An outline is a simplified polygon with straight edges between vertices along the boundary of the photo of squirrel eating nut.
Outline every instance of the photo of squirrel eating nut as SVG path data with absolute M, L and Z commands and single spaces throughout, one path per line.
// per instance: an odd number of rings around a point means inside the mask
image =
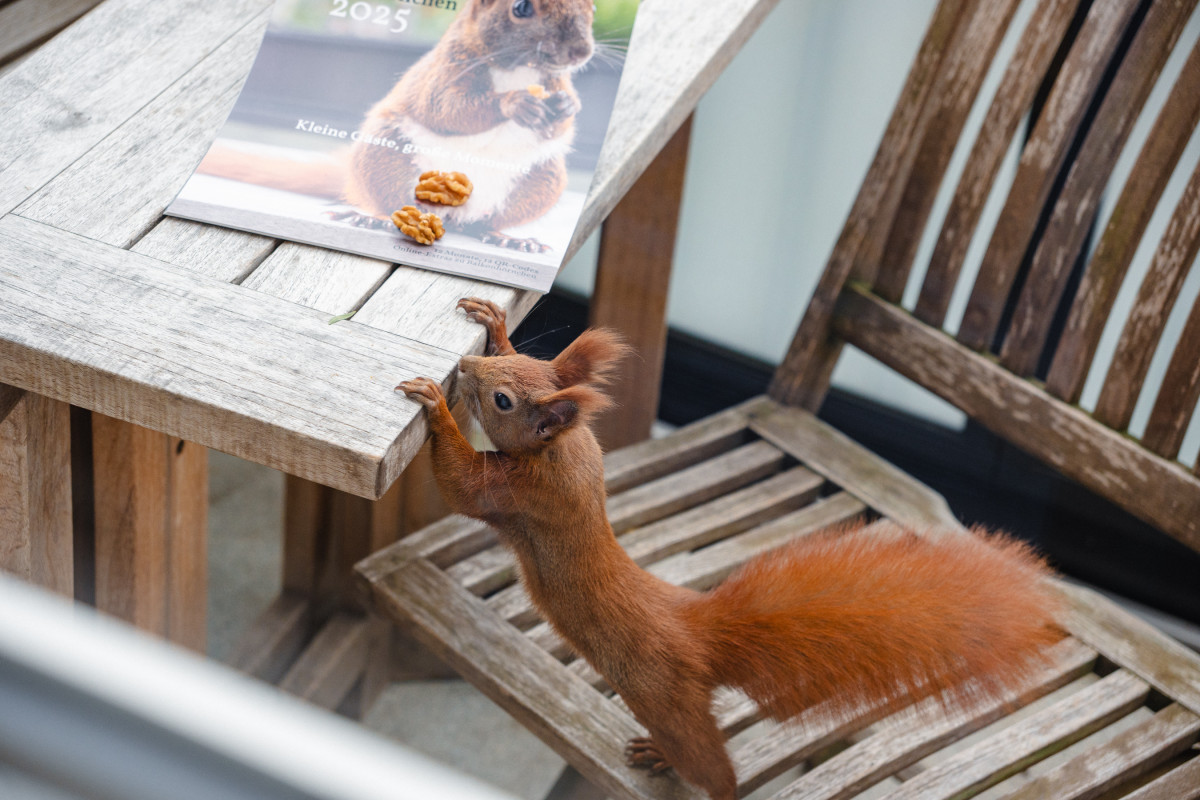
M 391 89 L 368 110 L 349 144 L 319 159 L 297 160 L 244 151 L 230 146 L 216 145 L 196 169 L 198 173 L 345 203 L 354 210 L 332 216 L 356 226 L 392 230 L 391 214 L 404 206 L 415 205 L 423 212 L 436 211 L 447 229 L 502 248 L 537 254 L 551 248 L 536 238 L 514 236 L 507 231 L 542 218 L 559 201 L 567 187 L 566 157 L 574 142 L 575 118 L 583 107 L 571 76 L 591 60 L 596 46 L 592 31 L 594 10 L 592 0 L 467 0 L 435 45 L 401 75 Z M 451 207 L 426 205 L 413 195 L 419 176 L 432 170 L 467 172 L 475 188 L 466 202 Z
M 477 453 L 460 432 L 438 383 L 422 377 L 395 387 L 426 408 L 431 433 L 433 468 L 440 491 L 454 511 L 487 522 L 516 557 L 524 587 L 542 616 L 620 695 L 650 736 L 628 743 L 629 765 L 659 772 L 670 768 L 717 800 L 735 799 L 737 781 L 711 708 L 712 692 L 722 685 L 742 690 L 775 720 L 787 720 L 816 705 L 836 716 L 862 705 L 939 697 L 948 708 L 966 707 L 1020 686 L 1042 662 L 1043 649 L 1062 636 L 1050 623 L 1055 607 L 1045 563 L 1018 541 L 986 534 L 925 537 L 889 521 L 804 536 L 750 561 L 714 589 L 702 592 L 666 583 L 635 564 L 615 536 L 607 516 L 603 457 L 588 421 L 611 403 L 601 389 L 628 348 L 610 331 L 586 330 L 554 360 L 542 361 L 517 353 L 508 339 L 504 311 L 488 301 L 464 297 L 457 306 L 488 330 L 486 356 L 462 358 L 456 378 L 457 394 L 498 450 Z

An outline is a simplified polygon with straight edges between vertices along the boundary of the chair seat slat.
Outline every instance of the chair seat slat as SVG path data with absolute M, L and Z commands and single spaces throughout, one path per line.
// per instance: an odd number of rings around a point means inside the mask
M 746 414 L 766 402 L 764 398 L 758 398 L 681 428 L 668 437 L 650 440 L 607 454 L 605 458 L 606 487 L 610 494 L 616 494 L 734 448 L 747 440 Z M 431 558 L 436 563 L 446 566 L 495 544 L 495 535 L 486 524 L 457 515 L 452 515 L 374 553 L 355 568 L 366 577 L 389 572 L 405 560 L 415 555 Z
M 614 530 L 619 534 L 636 526 L 649 523 L 742 487 L 778 471 L 786 458 L 781 451 L 767 442 L 755 441 L 728 452 L 612 497 L 608 504 L 608 515 Z
M 1067 281 L 1091 227 L 1107 181 L 1141 110 L 1197 2 L 1154 3 L 1139 28 L 1069 170 L 1065 186 L 1055 202 L 1050 220 L 1035 250 L 1033 266 L 1021 292 L 1008 333 L 1000 350 L 1001 362 L 1014 373 L 1024 376 L 1034 373 Z
M 1147 138 L 1117 201 L 1081 281 L 1047 377 L 1047 392 L 1072 404 L 1078 401 L 1103 330 L 1127 270 L 1162 194 L 1200 118 L 1200 42 L 1196 42 Z
M 752 416 L 750 426 L 753 431 L 795 457 L 811 469 L 853 493 L 878 512 L 898 522 L 924 529 L 933 528 L 959 529 L 960 525 L 941 496 L 907 474 L 809 413 L 785 406 L 774 405 Z
M 1137 675 L 1174 701 L 1200 716 L 1200 663 L 1195 653 L 1153 627 L 1111 603 L 1097 603 L 1095 595 L 1084 589 L 1061 582 L 1055 585 L 1066 604 L 1067 613 L 1061 621 L 1066 629 L 1110 660 Z
M 605 454 L 606 485 L 610 494 L 615 494 L 712 457 L 746 442 L 746 418 L 762 401 L 757 399 L 731 408 L 678 429 L 667 437 L 651 439 Z
M 920 773 L 886 796 L 887 800 L 933 800 L 960 796 L 961 792 L 981 790 L 995 784 L 1096 731 L 1133 710 L 1146 699 L 1150 688 L 1142 681 L 1126 671 L 1118 671 L 960 752 Z
M 1082 797 L 1093 797 L 1141 775 L 1189 747 L 1200 732 L 1200 716 L 1172 703 L 1153 717 L 1132 729 L 1123 732 L 1104 744 L 1088 750 L 1048 773 L 1035 779 L 1005 800 L 1037 800 L 1041 798 L 1055 798 L 1059 800 L 1075 800 Z
M 1018 706 L 1023 706 L 1068 684 L 1090 670 L 1096 661 L 1096 653 L 1075 639 L 1066 638 L 1051 649 L 1048 662 L 1022 691 L 1007 694 L 968 713 L 942 714 L 936 698 L 931 698 L 898 714 L 882 723 L 868 736 L 794 781 L 771 800 L 844 800 L 936 751 L 945 745 L 998 720 Z
M 1154 780 L 1138 790 L 1128 795 L 1124 800 L 1195 800 L 1200 797 L 1200 757 L 1192 759 Z

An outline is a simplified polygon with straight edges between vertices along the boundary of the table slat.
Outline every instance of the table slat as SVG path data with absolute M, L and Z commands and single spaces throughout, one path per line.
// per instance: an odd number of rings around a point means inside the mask
M 0 81 L 0 108 L 21 109 L 0 125 L 0 214 L 9 212 L 95 146 L 271 4 L 269 0 L 181 0 L 172 4 L 148 0 L 108 0 L 42 47 Z
M 168 205 L 204 154 L 232 107 L 262 38 L 269 15 L 264 10 L 148 104 L 16 209 L 16 213 L 54 227 L 127 248 L 159 221 Z
M 362 496 L 379 497 L 420 446 L 425 430 L 420 407 L 393 392 L 397 381 L 425 374 L 448 374 L 458 359 L 447 353 L 350 322 L 329 326 L 326 315 L 238 287 L 202 278 L 150 259 L 10 216 L 0 220 L 0 370 L 14 385 L 194 441 Z

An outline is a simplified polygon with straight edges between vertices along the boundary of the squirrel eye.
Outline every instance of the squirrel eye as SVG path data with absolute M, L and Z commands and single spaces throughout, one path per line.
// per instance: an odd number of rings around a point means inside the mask
M 512 7 L 512 12 L 515 17 L 522 18 L 527 18 L 533 16 L 534 12 L 534 8 L 532 0 L 515 0 Z
M 505 411 L 512 409 L 512 401 L 507 395 L 501 392 L 496 392 L 494 395 L 494 401 L 496 405 L 500 410 Z

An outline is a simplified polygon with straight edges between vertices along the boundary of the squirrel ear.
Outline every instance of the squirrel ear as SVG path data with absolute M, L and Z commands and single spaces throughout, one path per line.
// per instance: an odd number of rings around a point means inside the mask
M 547 441 L 560 432 L 569 428 L 611 405 L 611 400 L 602 392 L 587 385 L 580 385 L 566 388 L 541 399 L 538 403 L 538 410 L 535 426 L 535 434 L 539 441 Z
M 558 383 L 562 388 L 583 383 L 604 383 L 616 365 L 630 350 L 617 333 L 603 328 L 587 329 L 552 361 Z
M 549 440 L 561 431 L 571 426 L 579 418 L 579 405 L 567 398 L 559 398 L 541 405 L 536 423 L 535 432 L 539 441 Z

